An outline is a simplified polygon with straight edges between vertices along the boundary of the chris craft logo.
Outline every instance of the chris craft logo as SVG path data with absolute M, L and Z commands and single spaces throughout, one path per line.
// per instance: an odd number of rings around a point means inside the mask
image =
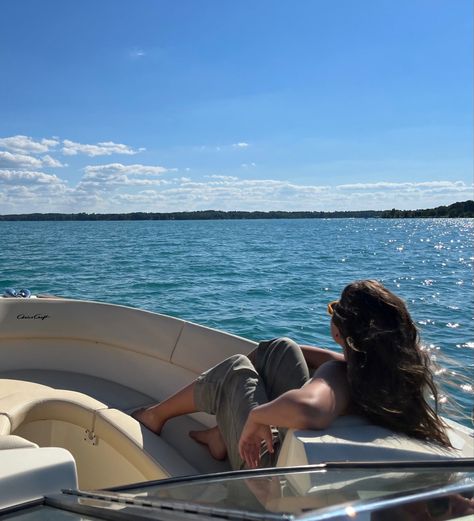
M 47 314 L 42 314 L 38 313 L 33 315 L 29 315 L 21 313 L 17 315 L 17 320 L 40 320 L 45 321 L 43 320 L 47 319 L 51 317 Z

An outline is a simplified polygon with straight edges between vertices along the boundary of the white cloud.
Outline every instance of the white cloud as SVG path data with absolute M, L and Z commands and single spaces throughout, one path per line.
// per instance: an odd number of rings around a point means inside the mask
M 403 209 L 432 207 L 472 198 L 473 186 L 461 181 L 442 181 L 406 182 L 386 181 L 363 183 L 350 183 L 335 185 L 311 183 L 305 184 L 276 179 L 244 179 L 232 175 L 212 174 L 203 177 L 189 176 L 173 177 L 164 175 L 178 170 L 154 165 L 112 163 L 86 166 L 83 170 L 83 177 L 75 187 L 69 188 L 67 183 L 59 177 L 38 170 L 62 165 L 51 155 L 33 156 L 20 153 L 0 152 L 0 213 L 19 213 L 39 211 L 96 212 L 158 211 L 162 212 L 211 209 L 232 210 L 324 210 L 328 211 L 341 210 L 387 209 L 394 207 Z M 90 146 L 117 146 L 110 142 Z M 246 163 L 249 168 L 254 163 Z M 23 206 L 26 200 L 28 209 Z
M 56 147 L 59 143 L 59 141 L 55 139 L 41 139 L 40 141 L 36 141 L 28 136 L 20 135 L 13 136 L 4 138 L 0 138 L 0 147 L 17 152 L 24 152 L 36 154 L 46 153 L 52 148 Z
M 0 168 L 25 168 L 29 169 L 33 168 L 35 169 L 45 167 L 53 167 L 53 168 L 66 166 L 56 159 L 48 155 L 39 158 L 28 155 L 8 152 L 9 151 L 0 151 Z
M 206 152 L 209 151 L 227 151 L 231 149 L 236 149 L 241 150 L 246 148 L 250 146 L 250 144 L 245 142 L 240 142 L 236 143 L 223 145 L 222 144 L 214 145 L 202 145 L 193 147 L 194 150 Z
M 267 179 L 241 180 L 231 176 L 208 176 L 208 180 L 198 181 L 185 178 L 173 179 L 173 185 L 161 186 L 159 190 L 141 192 L 138 198 L 131 197 L 127 199 L 130 205 L 130 211 L 147 209 L 147 211 L 175 211 L 209 209 L 236 210 L 323 210 L 327 211 L 345 210 L 387 209 L 395 206 L 402 209 L 407 207 L 416 208 L 427 208 L 450 203 L 470 197 L 469 193 L 473 188 L 461 182 L 427 182 L 416 192 L 407 193 L 404 189 L 394 190 L 391 183 L 371 183 L 366 185 L 378 185 L 378 188 L 365 192 L 362 198 L 358 190 L 348 190 L 326 185 L 301 185 L 287 181 Z M 439 193 L 432 194 L 433 187 L 438 187 Z M 132 206 L 139 200 L 141 206 Z
M 84 179 L 80 186 L 81 190 L 97 194 L 107 190 L 107 211 L 177 211 L 206 209 L 241 210 L 342 210 L 385 209 L 395 206 L 402 208 L 407 200 L 414 207 L 428 207 L 454 202 L 450 191 L 451 184 L 466 190 L 470 188 L 462 183 L 439 182 L 423 183 L 425 187 L 408 195 L 401 187 L 398 192 L 394 190 L 391 183 L 370 183 L 363 186 L 372 187 L 371 191 L 364 192 L 364 197 L 360 197 L 360 190 L 347 190 L 345 185 L 333 187 L 326 185 L 302 185 L 286 181 L 271 179 L 240 179 L 233 176 L 211 175 L 200 181 L 186 177 L 174 178 L 164 182 L 154 184 L 157 180 L 140 178 L 136 179 L 126 175 L 116 174 L 103 179 L 96 177 Z M 445 191 L 435 196 L 430 192 L 436 186 Z M 463 199 L 463 192 L 456 192 L 454 200 Z M 136 192 L 134 188 L 149 185 L 149 189 Z M 398 197 L 399 204 L 393 204 Z
M 425 182 L 406 182 L 396 183 L 392 182 L 360 183 L 339 185 L 334 188 L 339 194 L 348 193 L 341 198 L 342 203 L 349 196 L 352 203 L 356 205 L 358 209 L 385 209 L 394 207 L 400 209 L 409 209 L 428 208 L 450 204 L 456 201 L 473 199 L 473 184 L 469 185 L 461 181 L 427 181 Z
M 139 48 L 134 48 L 129 52 L 129 56 L 132 58 L 136 58 L 134 59 L 140 58 L 146 55 L 146 53 L 143 49 Z
M 51 184 L 64 185 L 64 181 L 57 177 L 56 175 L 48 174 L 42 172 L 18 170 L 0 169 L 0 184 L 24 185 L 27 184 Z
M 102 156 L 106 156 L 114 154 L 134 155 L 145 150 L 143 147 L 135 150 L 128 146 L 123 144 L 118 144 L 110 141 L 108 142 L 101 142 L 95 145 L 78 143 L 70 140 L 63 140 L 63 144 L 62 153 L 65 155 L 76 155 L 80 153 L 88 155 L 89 157 Z
M 58 160 L 54 158 L 49 155 L 44 155 L 41 159 L 43 166 L 53 168 L 54 168 L 64 167 L 68 165 L 62 163 Z
M 128 203 L 137 204 L 145 204 L 147 205 L 155 203 L 158 201 L 163 201 L 165 197 L 160 193 L 154 190 L 144 190 L 134 194 L 119 194 L 114 198 L 118 201 Z
M 41 160 L 31 156 L 23 154 L 14 154 L 10 152 L 6 151 L 0 151 L 0 168 L 41 168 L 42 164 Z
M 216 175 L 208 175 L 210 176 L 205 176 L 205 177 L 213 179 L 217 179 L 227 181 L 238 181 L 239 178 L 234 176 Z
M 71 196 L 72 192 L 64 181 L 54 175 L 33 171 L 0 170 L 0 179 L 1 209 L 2 213 L 25 213 L 40 212 L 63 211 L 70 211 L 76 197 Z
M 273 209 L 281 205 L 288 205 L 293 200 L 298 200 L 299 204 L 305 198 L 314 203 L 315 198 L 329 189 L 324 186 L 300 186 L 286 181 L 272 180 L 241 180 L 228 175 L 223 179 L 218 176 L 212 180 L 203 182 L 189 181 L 183 181 L 173 187 L 166 187 L 160 192 L 165 195 L 168 202 L 174 201 L 178 204 L 187 204 L 190 209 L 202 209 L 212 207 L 218 209 Z
M 138 164 L 126 165 L 119 163 L 112 163 L 108 164 L 93 166 L 88 166 L 84 169 L 86 178 L 91 177 L 95 177 L 113 175 L 118 173 L 132 175 L 160 175 L 172 171 L 176 171 L 176 169 L 170 169 L 160 166 L 154 166 Z
M 143 165 L 139 164 L 125 165 L 119 163 L 113 163 L 109 164 L 93 166 L 88 166 L 84 169 L 85 173 L 77 188 L 78 191 L 99 192 L 122 189 L 126 187 L 149 186 L 157 186 L 169 184 L 170 181 L 155 178 L 167 172 L 176 170 L 158 166 Z
M 403 183 L 389 182 L 363 183 L 358 183 L 339 185 L 338 184 L 337 189 L 344 190 L 396 190 L 425 189 L 438 188 L 444 189 L 449 188 L 447 189 L 459 188 L 463 189 L 467 186 L 461 181 L 451 182 L 453 181 L 430 181 L 428 182 L 401 182 Z
M 116 189 L 120 187 L 147 186 L 157 186 L 167 184 L 167 181 L 156 179 L 137 179 L 131 178 L 125 175 L 115 175 L 106 178 L 98 179 L 85 179 L 80 182 L 77 188 L 78 190 L 95 191 L 109 191 L 112 189 Z

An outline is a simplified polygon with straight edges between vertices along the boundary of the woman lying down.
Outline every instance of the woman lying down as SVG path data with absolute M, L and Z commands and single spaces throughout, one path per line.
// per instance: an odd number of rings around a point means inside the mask
M 355 281 L 345 287 L 339 300 L 328 304 L 331 335 L 342 348 L 342 353 L 309 346 L 300 346 L 286 337 L 261 342 L 249 356 L 234 355 L 205 372 L 193 382 L 159 404 L 133 412 L 133 417 L 159 435 L 164 425 L 170 418 L 199 411 L 216 415 L 216 427 L 202 431 L 191 431 L 191 437 L 206 445 L 215 459 L 228 458 L 233 470 L 275 465 L 277 449 L 272 428 L 325 429 L 340 415 L 360 414 L 377 424 L 413 437 L 451 447 L 444 423 L 425 399 L 429 391 L 434 397 L 437 408 L 437 391 L 433 381 L 428 354 L 421 349 L 417 329 L 403 301 L 375 280 Z

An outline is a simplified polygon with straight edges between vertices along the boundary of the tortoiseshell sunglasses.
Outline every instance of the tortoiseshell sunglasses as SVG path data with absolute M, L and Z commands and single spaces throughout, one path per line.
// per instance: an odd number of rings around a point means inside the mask
M 340 303 L 338 302 L 340 301 L 336 300 L 328 303 L 327 308 L 327 313 L 331 316 L 333 315 L 334 311 L 334 306 Z

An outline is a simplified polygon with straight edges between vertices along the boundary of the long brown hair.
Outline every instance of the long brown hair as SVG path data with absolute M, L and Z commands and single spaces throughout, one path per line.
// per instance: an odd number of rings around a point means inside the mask
M 434 383 L 428 354 L 421 349 L 418 331 L 403 300 L 391 292 L 378 282 L 373 280 L 364 280 L 351 283 L 343 290 L 340 300 L 334 307 L 333 322 L 344 339 L 348 378 L 355 403 L 370 420 L 400 432 L 422 439 L 438 442 L 446 446 L 451 446 L 445 425 L 437 414 L 438 402 L 438 392 Z M 426 391 L 430 391 L 434 398 L 434 408 L 427 402 Z

